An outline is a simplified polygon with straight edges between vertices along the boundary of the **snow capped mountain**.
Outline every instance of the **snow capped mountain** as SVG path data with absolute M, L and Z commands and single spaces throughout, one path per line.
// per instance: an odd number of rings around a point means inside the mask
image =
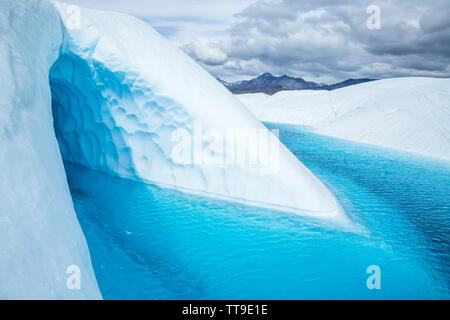
M 246 94 L 237 96 L 261 121 L 295 124 L 308 126 L 314 128 L 318 133 L 337 137 L 426 155 L 439 158 L 450 159 L 450 129 L 448 125 L 450 121 L 450 79 L 422 78 L 411 77 L 380 80 L 331 91 L 288 91 L 280 92 L 272 96 L 261 94 Z
M 321 84 L 305 80 L 301 78 L 295 78 L 285 75 L 277 77 L 269 73 L 264 73 L 256 78 L 249 80 L 245 80 L 232 83 L 217 79 L 234 94 L 253 93 L 259 92 L 269 94 L 271 95 L 277 92 L 287 90 L 332 90 L 343 87 L 365 82 L 374 81 L 374 79 L 369 79 L 365 78 L 361 79 L 349 79 L 339 83 L 329 85 L 325 84 Z

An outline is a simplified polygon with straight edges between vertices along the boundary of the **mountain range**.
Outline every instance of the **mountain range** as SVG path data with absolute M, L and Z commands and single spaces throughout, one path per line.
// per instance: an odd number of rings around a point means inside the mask
M 217 80 L 230 90 L 233 94 L 254 93 L 260 92 L 272 95 L 279 91 L 288 90 L 333 90 L 339 88 L 376 80 L 376 79 L 363 78 L 359 79 L 350 79 L 334 84 L 327 84 L 317 83 L 310 81 L 306 81 L 301 78 L 296 78 L 285 75 L 278 77 L 269 73 L 265 73 L 253 79 L 234 82 L 228 82 L 217 78 Z

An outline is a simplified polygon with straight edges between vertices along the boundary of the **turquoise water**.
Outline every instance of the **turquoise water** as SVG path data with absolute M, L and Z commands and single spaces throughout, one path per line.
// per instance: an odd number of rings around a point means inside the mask
M 297 127 L 267 123 L 268 128 L 279 128 L 282 142 L 332 190 L 355 225 L 362 230 L 354 233 L 290 214 L 195 196 L 106 175 L 74 165 L 65 164 L 76 211 L 88 243 L 95 272 L 103 297 L 109 299 L 411 299 L 450 299 L 450 238 L 450 164 L 418 156 L 317 135 Z M 381 290 L 368 290 L 366 283 L 368 276 L 366 270 L 369 265 L 378 265 L 381 271 Z

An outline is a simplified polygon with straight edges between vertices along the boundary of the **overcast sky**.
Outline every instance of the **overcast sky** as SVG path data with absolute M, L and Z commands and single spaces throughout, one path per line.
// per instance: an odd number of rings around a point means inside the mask
M 326 83 L 361 77 L 382 78 L 404 76 L 427 76 L 450 77 L 450 0 L 372 0 L 368 1 L 324 0 L 123 0 L 63 0 L 82 6 L 123 12 L 135 15 L 144 20 L 199 62 L 215 76 L 231 81 L 250 78 L 265 72 L 281 75 L 286 74 Z M 368 28 L 367 21 L 372 14 L 366 11 L 371 4 L 380 7 L 380 29 Z

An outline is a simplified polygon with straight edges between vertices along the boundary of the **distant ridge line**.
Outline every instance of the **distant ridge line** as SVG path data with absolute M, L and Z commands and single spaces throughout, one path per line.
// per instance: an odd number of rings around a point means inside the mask
M 280 91 L 291 90 L 332 90 L 353 85 L 378 80 L 369 78 L 351 79 L 353 78 L 334 84 L 323 84 L 307 81 L 301 78 L 296 78 L 285 75 L 278 77 L 268 73 L 264 73 L 259 76 L 250 80 L 246 80 L 235 82 L 227 82 L 218 78 L 216 79 L 234 94 L 253 93 L 264 93 L 272 95 Z

